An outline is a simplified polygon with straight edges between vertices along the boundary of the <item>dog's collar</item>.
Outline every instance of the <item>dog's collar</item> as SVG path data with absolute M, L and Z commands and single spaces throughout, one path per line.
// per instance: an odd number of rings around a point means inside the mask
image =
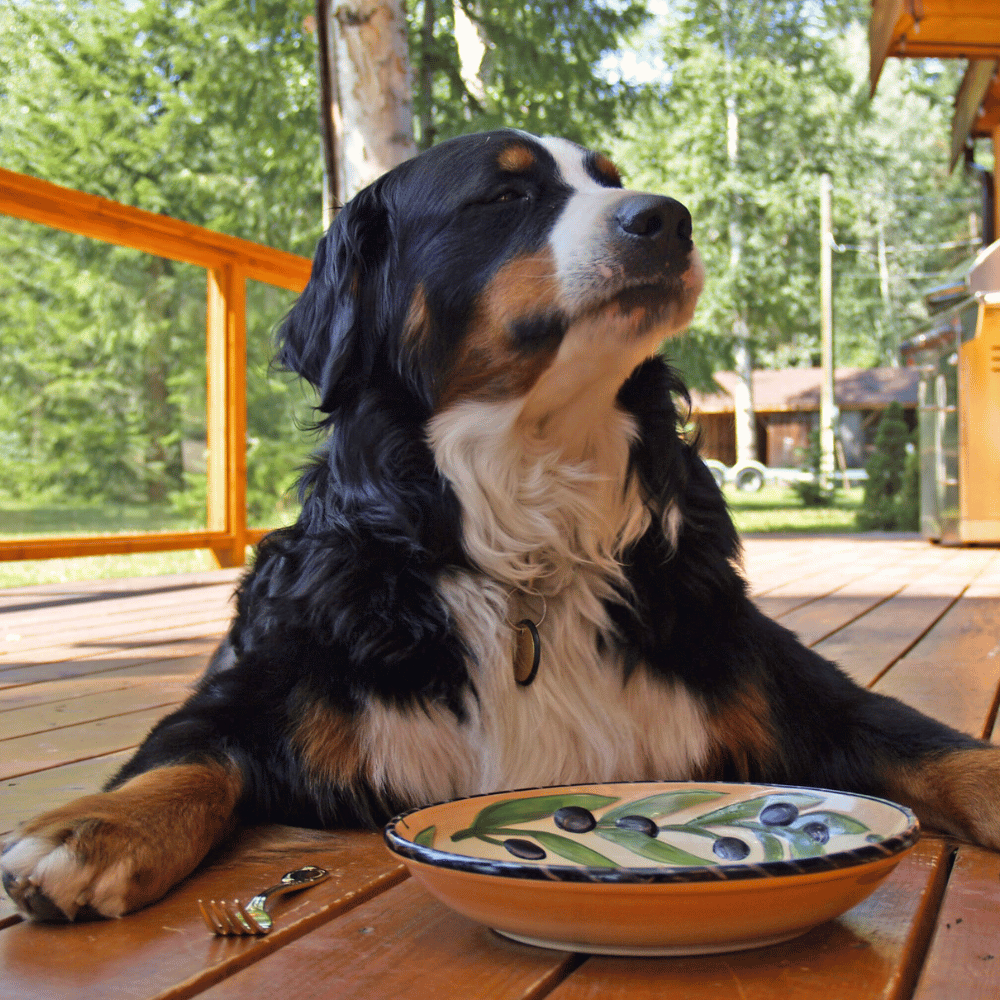
M 541 658 L 541 641 L 538 629 L 545 617 L 547 610 L 547 606 L 544 596 L 532 594 L 542 600 L 541 612 L 536 621 L 526 617 L 514 622 L 507 620 L 506 623 L 517 632 L 514 644 L 513 659 L 514 678 L 518 685 L 524 687 L 530 686 L 536 678 Z M 508 596 L 508 602 L 512 595 L 513 591 Z

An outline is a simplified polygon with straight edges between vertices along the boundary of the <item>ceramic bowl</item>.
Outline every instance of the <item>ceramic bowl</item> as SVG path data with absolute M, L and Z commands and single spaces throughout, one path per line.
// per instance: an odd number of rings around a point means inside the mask
M 506 792 L 457 800 L 403 813 L 385 827 L 386 842 L 433 895 L 455 910 L 517 941 L 552 948 L 602 954 L 675 955 L 741 950 L 784 941 L 846 911 L 867 897 L 916 843 L 919 824 L 909 809 L 881 799 L 812 788 L 699 782 L 586 784 Z

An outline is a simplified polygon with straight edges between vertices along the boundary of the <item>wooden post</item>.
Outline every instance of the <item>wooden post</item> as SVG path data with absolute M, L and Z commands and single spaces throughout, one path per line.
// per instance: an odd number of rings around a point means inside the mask
M 820 439 L 821 455 L 820 468 L 821 482 L 824 488 L 832 486 L 835 467 L 835 448 L 837 413 L 834 392 L 834 357 L 832 315 L 832 214 L 831 201 L 832 187 L 830 175 L 825 173 L 820 178 L 821 265 L 820 282 L 821 308 L 821 353 L 822 375 L 820 395 Z
M 207 321 L 207 439 L 208 453 L 207 526 L 209 531 L 224 531 L 228 537 L 224 545 L 212 547 L 213 555 L 221 567 L 243 565 L 247 535 L 246 512 L 246 373 L 245 274 L 239 265 L 227 264 L 220 268 L 208 269 Z

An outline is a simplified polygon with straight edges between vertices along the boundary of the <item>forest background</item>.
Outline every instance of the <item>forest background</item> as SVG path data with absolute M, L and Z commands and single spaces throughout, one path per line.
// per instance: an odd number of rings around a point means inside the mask
M 740 322 L 756 368 L 819 363 L 819 174 L 834 177 L 836 361 L 843 366 L 894 363 L 900 342 L 922 318 L 920 291 L 972 253 L 980 230 L 978 188 L 959 171 L 949 175 L 947 137 L 959 70 L 952 64 L 889 61 L 874 100 L 868 100 L 866 2 L 670 0 L 586 0 L 522 3 L 507 0 L 411 0 L 408 6 L 415 120 L 419 145 L 501 124 L 567 137 L 610 152 L 631 186 L 670 193 L 690 206 L 710 279 L 692 330 L 664 348 L 693 386 L 708 386 L 712 370 L 731 367 Z M 312 2 L 304 0 L 0 0 L 0 166 L 311 257 L 321 232 L 322 186 Z M 0 216 L 0 534 L 190 528 L 204 525 L 204 271 Z M 289 491 L 309 450 L 310 401 L 302 386 L 268 371 L 272 330 L 292 300 L 282 291 L 248 281 L 248 489 L 251 524 L 273 526 L 295 510 Z

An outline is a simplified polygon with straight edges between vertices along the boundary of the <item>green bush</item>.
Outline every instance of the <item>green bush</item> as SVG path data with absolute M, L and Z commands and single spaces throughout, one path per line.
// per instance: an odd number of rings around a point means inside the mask
M 809 478 L 792 482 L 791 488 L 805 507 L 828 507 L 834 503 L 836 494 L 835 486 L 831 478 L 830 485 L 824 486 L 821 477 L 821 447 L 819 429 L 810 430 L 807 447 L 801 451 L 803 460 L 800 468 L 808 474 Z
M 879 425 L 873 453 L 866 466 L 867 477 L 862 504 L 857 515 L 858 527 L 863 530 L 916 530 L 919 522 L 919 457 L 899 403 L 893 402 L 886 410 Z

